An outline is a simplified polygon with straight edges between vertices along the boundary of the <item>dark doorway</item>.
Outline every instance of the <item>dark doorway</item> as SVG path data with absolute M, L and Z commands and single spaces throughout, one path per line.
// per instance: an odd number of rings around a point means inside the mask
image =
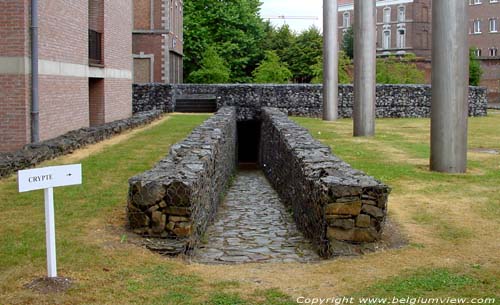
M 89 126 L 95 126 L 100 125 L 105 123 L 105 110 L 104 83 L 104 79 L 89 78 Z
M 241 121 L 237 123 L 238 141 L 238 161 L 240 166 L 245 164 L 252 165 L 257 165 L 259 161 L 259 154 L 260 136 L 261 122 L 257 120 L 249 120 L 245 121 Z

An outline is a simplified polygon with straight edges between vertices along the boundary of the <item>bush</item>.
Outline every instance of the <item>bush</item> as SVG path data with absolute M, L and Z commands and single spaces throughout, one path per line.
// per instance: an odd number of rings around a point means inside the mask
M 351 61 L 348 56 L 346 56 L 345 52 L 341 51 L 339 53 L 338 76 L 338 80 L 339 84 L 347 84 L 352 83 L 353 80 L 349 72 L 352 71 L 352 66 Z M 318 57 L 316 64 L 312 68 L 313 74 L 314 76 L 311 83 L 323 83 L 323 62 L 322 57 Z
M 207 84 L 222 83 L 227 83 L 230 78 L 230 69 L 226 65 L 224 61 L 218 54 L 214 47 L 210 46 L 203 54 L 203 58 L 201 62 L 201 69 L 192 72 L 188 77 L 188 82 L 195 83 Z
M 386 58 L 381 58 L 377 59 L 376 70 L 376 82 L 380 84 L 421 84 L 425 82 L 425 73 L 417 68 L 415 64 L 411 61 L 415 59 L 415 55 L 411 54 L 400 58 L 394 56 L 390 56 Z
M 469 85 L 474 86 L 478 86 L 480 82 L 483 72 L 481 68 L 480 63 L 475 54 L 475 49 L 474 47 L 469 49 Z
M 292 74 L 285 64 L 281 63 L 278 55 L 273 51 L 267 51 L 264 59 L 253 72 L 254 82 L 257 83 L 272 83 L 279 84 L 288 83 L 291 78 L 292 78 Z

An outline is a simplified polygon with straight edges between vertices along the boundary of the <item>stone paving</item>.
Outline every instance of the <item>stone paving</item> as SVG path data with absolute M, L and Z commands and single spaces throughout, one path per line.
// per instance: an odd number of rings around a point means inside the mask
M 239 172 L 235 179 L 217 213 L 214 223 L 210 225 L 199 247 L 195 252 L 192 260 L 197 262 L 218 264 L 261 262 L 309 262 L 319 260 L 318 256 L 313 249 L 311 245 L 298 230 L 291 215 L 280 201 L 279 197 L 260 170 L 245 170 Z

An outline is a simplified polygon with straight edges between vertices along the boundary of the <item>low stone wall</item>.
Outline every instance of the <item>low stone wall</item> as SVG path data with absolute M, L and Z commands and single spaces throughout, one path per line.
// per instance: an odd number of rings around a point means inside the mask
M 307 130 L 288 119 L 286 115 L 277 109 L 264 107 L 261 115 L 262 123 L 260 147 L 260 163 L 269 180 L 287 206 L 292 208 L 295 221 L 300 229 L 316 246 L 320 255 L 324 257 L 353 254 L 358 251 L 356 244 L 376 241 L 380 238 L 387 211 L 387 201 L 390 188 L 372 177 L 352 168 L 346 163 L 331 154 L 330 148 L 313 139 Z
M 133 88 L 133 112 L 138 112 L 156 109 L 169 112 L 175 110 L 175 99 L 187 95 L 216 95 L 218 107 L 227 106 L 237 106 L 239 119 L 252 119 L 259 118 L 261 107 L 273 107 L 278 108 L 290 115 L 299 116 L 320 117 L 322 113 L 322 103 L 323 99 L 322 85 L 297 84 L 293 85 L 232 84 L 222 85 L 172 84 L 149 84 L 139 85 L 135 84 Z M 431 87 L 427 85 L 377 85 L 376 116 L 382 118 L 399 118 L 403 117 L 414 118 L 430 117 Z M 487 112 L 487 89 L 482 87 L 470 87 L 469 94 L 469 116 L 485 116 Z M 339 85 L 339 116 L 346 118 L 352 116 L 353 100 L 353 85 Z
M 163 112 L 156 110 L 153 110 L 139 113 L 129 118 L 112 122 L 99 126 L 84 128 L 72 131 L 58 137 L 35 144 L 28 144 L 23 149 L 10 153 L 0 153 L 0 178 L 5 177 L 19 170 L 32 167 L 44 161 L 52 159 L 56 157 L 70 153 L 79 148 L 102 141 L 115 135 L 136 127 L 147 124 L 161 116 Z
M 165 238 L 163 244 L 155 248 L 163 253 L 173 255 L 183 253 L 188 253 L 196 244 L 205 231 L 208 223 L 212 220 L 229 182 L 236 168 L 236 110 L 232 107 L 223 107 L 217 113 L 195 129 L 186 139 L 171 147 L 169 155 L 150 170 L 134 177 L 129 180 L 128 213 L 129 225 L 134 232 L 146 236 Z

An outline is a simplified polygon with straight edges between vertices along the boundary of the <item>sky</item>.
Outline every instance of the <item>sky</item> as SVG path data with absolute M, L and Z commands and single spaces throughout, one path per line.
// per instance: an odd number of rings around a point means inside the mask
M 308 20 L 274 19 L 270 19 L 271 23 L 275 25 L 280 26 L 285 23 L 289 25 L 292 30 L 299 32 L 308 28 L 312 25 L 314 25 L 321 30 L 322 28 L 322 0 L 261 0 L 262 4 L 261 9 L 261 15 L 265 21 L 266 17 L 277 16 L 299 16 L 316 17 L 318 20 Z

